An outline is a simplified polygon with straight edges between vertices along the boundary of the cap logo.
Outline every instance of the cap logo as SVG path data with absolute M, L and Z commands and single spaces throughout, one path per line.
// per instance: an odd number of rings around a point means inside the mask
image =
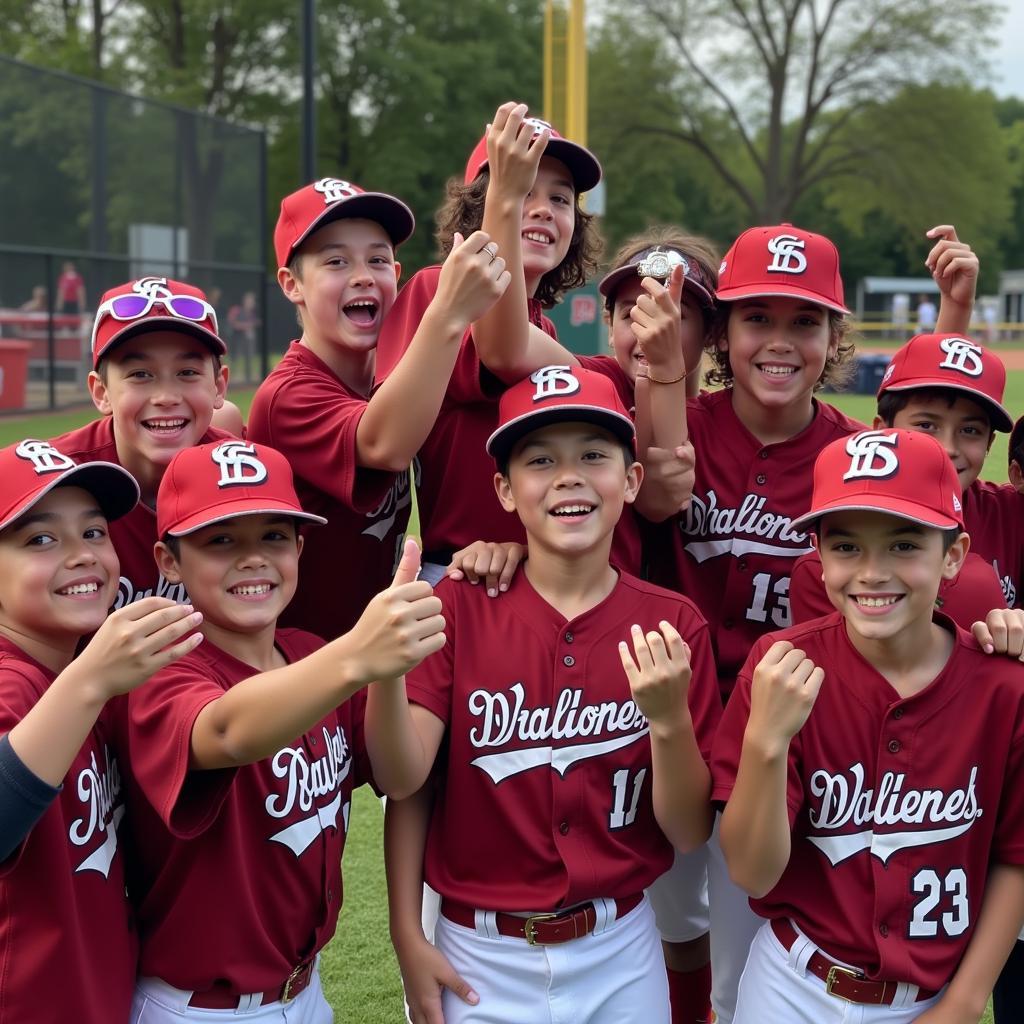
M 784 234 L 770 239 L 767 244 L 769 252 L 773 253 L 773 260 L 765 269 L 770 272 L 781 272 L 795 274 L 803 273 L 807 267 L 807 261 L 803 251 L 806 242 L 794 235 Z
M 846 453 L 852 457 L 850 467 L 843 477 L 844 481 L 862 478 L 876 478 L 883 479 L 893 475 L 899 470 L 899 461 L 893 449 L 898 446 L 898 435 L 894 433 L 886 435 L 881 431 L 865 431 L 850 437 L 846 443 Z
M 360 191 L 357 187 L 346 181 L 334 178 L 322 178 L 314 184 L 314 189 L 324 195 L 325 205 L 329 205 L 338 201 L 358 195 Z
M 983 371 L 982 348 L 966 339 L 958 338 L 947 338 L 940 341 L 940 346 L 947 356 L 939 365 L 940 368 L 952 369 L 973 377 L 980 376 Z
M 260 483 L 267 479 L 268 474 L 265 464 L 257 457 L 254 445 L 238 441 L 230 441 L 218 446 L 212 450 L 211 457 L 220 468 L 220 477 L 217 487 L 248 486 Z
M 152 300 L 161 299 L 168 299 L 172 297 L 167 278 L 163 277 L 145 277 L 134 282 L 131 290 Z
M 14 451 L 17 456 L 28 461 L 32 462 L 34 470 L 37 474 L 43 474 L 61 471 L 75 467 L 76 463 L 68 456 L 60 452 L 48 442 L 33 439 L 29 439 L 20 443 Z
M 886 368 L 882 379 L 882 383 L 887 382 L 892 376 L 895 371 L 895 362 L 890 362 Z
M 530 380 L 536 384 L 536 388 L 533 398 L 534 403 L 545 399 L 574 394 L 580 390 L 580 382 L 573 374 L 569 366 L 551 365 L 536 371 L 530 375 Z

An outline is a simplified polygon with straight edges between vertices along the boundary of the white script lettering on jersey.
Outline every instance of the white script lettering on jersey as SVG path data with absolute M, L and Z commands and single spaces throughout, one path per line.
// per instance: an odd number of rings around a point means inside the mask
M 646 719 L 632 700 L 582 704 L 583 691 L 579 689 L 562 689 L 554 706 L 526 707 L 524 686 L 517 681 L 506 693 L 477 688 L 468 697 L 469 712 L 481 720 L 479 726 L 470 730 L 469 739 L 473 747 L 480 749 L 506 746 L 511 743 L 522 744 L 516 748 L 477 757 L 471 763 L 488 774 L 495 783 L 525 771 L 547 765 L 563 776 L 574 764 L 630 745 L 648 734 L 649 727 Z M 584 738 L 586 742 L 557 747 L 548 741 L 570 740 Z
M 767 271 L 780 272 L 795 274 L 803 273 L 807 266 L 807 261 L 803 251 L 806 242 L 794 235 L 784 234 L 771 238 L 767 244 L 768 249 L 773 255 L 773 261 L 766 267 Z
M 699 563 L 720 555 L 729 554 L 738 557 L 747 554 L 773 554 L 794 558 L 813 550 L 807 534 L 792 530 L 792 518 L 763 511 L 768 498 L 762 495 L 746 494 L 738 507 L 719 507 L 716 491 L 710 489 L 705 496 L 694 495 L 684 517 L 680 522 L 680 531 L 693 539 L 685 542 L 685 550 Z M 712 539 L 717 536 L 724 535 L 723 539 Z
M 137 589 L 133 583 L 127 577 L 121 576 L 119 580 L 118 592 L 113 605 L 113 611 L 150 596 L 154 596 L 166 598 L 180 604 L 188 603 L 189 599 L 183 583 L 170 583 L 161 573 L 158 577 L 156 588 Z
M 370 524 L 361 531 L 362 535 L 371 536 L 381 541 L 387 537 L 395 523 L 398 512 L 410 505 L 411 501 L 410 479 L 408 472 L 398 473 L 393 484 L 376 508 L 365 514 Z M 417 455 L 412 462 L 417 486 L 421 484 L 421 466 Z
M 276 753 L 272 761 L 272 769 L 275 777 L 288 780 L 285 794 L 272 794 L 265 800 L 265 809 L 272 818 L 286 818 L 296 807 L 301 811 L 314 813 L 273 835 L 269 838 L 290 848 L 298 858 L 321 833 L 330 827 L 337 827 L 337 816 L 341 806 L 341 793 L 337 791 L 350 774 L 352 767 L 351 752 L 342 729 L 339 725 L 332 734 L 323 727 L 322 732 L 326 753 L 311 764 L 303 747 L 284 747 Z M 315 799 L 337 793 L 328 804 L 314 807 Z M 347 832 L 349 804 L 344 805 L 344 826 Z
M 844 773 L 834 774 L 825 770 L 815 770 L 810 779 L 811 794 L 820 801 L 808 811 L 812 829 L 835 832 L 848 826 L 920 826 L 900 831 L 877 832 L 873 827 L 858 832 L 828 835 L 809 835 L 808 839 L 835 865 L 866 849 L 884 863 L 900 849 L 939 843 L 963 835 L 982 814 L 974 791 L 978 767 L 973 765 L 966 787 L 947 792 L 941 789 L 904 789 L 905 773 L 888 771 L 882 777 L 876 790 L 865 788 L 865 769 L 857 762 Z
M 76 792 L 85 809 L 83 816 L 73 821 L 69 830 L 69 840 L 77 847 L 86 846 L 99 833 L 106 834 L 103 843 L 89 854 L 75 869 L 75 873 L 93 870 L 107 877 L 117 848 L 117 828 L 124 813 L 124 805 L 115 805 L 121 789 L 121 781 L 118 763 L 104 744 L 104 769 L 99 769 L 94 752 L 90 756 L 90 765 L 78 774 Z

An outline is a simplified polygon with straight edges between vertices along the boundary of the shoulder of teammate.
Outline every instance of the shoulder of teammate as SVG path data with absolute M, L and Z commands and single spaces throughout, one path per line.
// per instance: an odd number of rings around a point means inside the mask
M 854 433 L 858 433 L 870 429 L 867 425 L 845 414 L 835 406 L 816 398 L 818 418 L 833 428 L 833 437 L 839 437 Z
M 620 570 L 619 586 L 630 589 L 636 594 L 638 601 L 654 610 L 664 618 L 670 610 L 675 616 L 674 623 L 681 629 L 685 627 L 694 633 L 707 626 L 706 619 L 693 601 L 683 594 L 640 579 Z
M 78 463 L 96 461 L 108 461 L 117 462 L 113 428 L 113 418 L 109 416 L 101 416 L 79 427 L 49 439 L 49 443 Z
M 298 628 L 280 628 L 275 631 L 275 645 L 282 651 L 288 662 L 292 663 L 305 657 L 326 645 L 326 641 L 314 633 Z

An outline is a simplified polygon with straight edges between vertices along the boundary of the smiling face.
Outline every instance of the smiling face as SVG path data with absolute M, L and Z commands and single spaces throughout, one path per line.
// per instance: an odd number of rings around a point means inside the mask
M 945 553 L 943 532 L 883 512 L 851 511 L 826 514 L 821 521 L 819 546 L 824 582 L 830 601 L 845 617 L 852 639 L 885 641 L 926 629 L 930 625 L 940 582 L 957 574 L 968 549 L 966 535 L 962 533 Z
M 89 384 L 94 403 L 101 413 L 112 416 L 118 457 L 122 465 L 135 475 L 146 493 L 176 453 L 199 442 L 210 426 L 214 410 L 223 405 L 227 379 L 225 368 L 216 366 L 214 356 L 202 342 L 185 333 L 171 330 L 146 332 L 116 345 L 104 359 L 102 373 L 90 373 Z
M 93 494 L 75 486 L 57 486 L 37 502 L 28 513 L 0 533 L 0 626 L 31 654 L 49 665 L 49 660 L 37 653 L 39 644 L 44 649 L 67 648 L 72 654 L 77 640 L 100 627 L 115 596 L 120 571 L 117 556 L 109 537 L 107 522 Z
M 506 511 L 517 513 L 527 532 L 531 552 L 542 549 L 565 556 L 605 551 L 610 545 L 612 532 L 622 513 L 624 504 L 634 502 L 642 474 L 640 465 L 631 461 L 627 464 L 621 442 L 608 431 L 588 423 L 564 422 L 540 428 L 521 439 L 511 451 L 507 476 L 496 474 L 495 481 L 498 497 Z
M 178 539 L 179 554 L 177 558 L 164 543 L 157 544 L 156 558 L 161 571 L 171 583 L 183 583 L 193 606 L 204 614 L 203 632 L 217 645 L 230 651 L 237 646 L 237 637 L 254 637 L 274 630 L 278 618 L 294 594 L 297 582 L 298 560 L 302 546 L 294 518 L 273 514 L 239 515 L 202 528 Z
M 566 256 L 571 242 L 575 225 L 575 189 L 571 173 L 562 161 L 546 156 L 541 159 L 533 189 L 528 194 L 524 203 L 521 235 L 523 264 L 528 294 L 533 295 L 542 277 L 559 266 Z
M 631 381 L 635 381 L 638 369 L 647 362 L 631 327 L 630 312 L 642 292 L 641 279 L 638 274 L 635 278 L 627 278 L 614 293 L 609 326 L 609 343 L 616 361 Z M 681 313 L 681 345 L 689 368 L 695 356 L 698 360 L 704 338 L 705 324 L 702 309 L 693 296 L 683 291 Z
M 299 274 L 282 267 L 278 278 L 287 298 L 301 309 L 304 340 L 315 350 L 336 348 L 355 356 L 370 354 L 375 350 L 383 318 L 395 301 L 400 267 L 396 262 L 390 237 L 381 225 L 366 219 L 344 218 L 328 223 L 314 232 L 298 250 Z
M 994 436 L 988 416 L 980 404 L 951 390 L 940 393 L 929 391 L 910 394 L 906 406 L 895 413 L 891 426 L 929 433 L 943 445 L 953 462 L 963 492 L 978 478 Z M 876 416 L 875 427 L 885 426 L 881 419 Z

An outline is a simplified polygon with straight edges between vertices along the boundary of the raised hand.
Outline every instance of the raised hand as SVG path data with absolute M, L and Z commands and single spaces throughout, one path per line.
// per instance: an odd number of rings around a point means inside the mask
M 448 310 L 455 319 L 460 330 L 464 330 L 485 314 L 506 290 L 511 280 L 511 275 L 505 268 L 505 261 L 498 253 L 498 247 L 484 231 L 475 231 L 466 239 L 457 231 L 454 236 L 454 244 L 441 269 L 435 300 L 440 308 Z
M 488 596 L 493 597 L 507 590 L 515 571 L 526 556 L 526 547 L 514 542 L 493 542 L 478 541 L 456 552 L 446 570 L 446 575 L 453 580 L 465 579 L 475 585 L 484 579 Z
M 111 612 L 74 663 L 76 672 L 83 671 L 101 687 L 105 698 L 130 691 L 161 669 L 194 650 L 203 641 L 203 634 L 195 631 L 202 620 L 202 614 L 193 610 L 192 605 L 181 605 L 162 597 L 148 597 Z
M 487 131 L 488 168 L 490 179 L 489 188 L 509 199 L 524 199 L 534 186 L 540 161 L 550 138 L 550 132 L 545 128 L 534 138 L 534 125 L 524 123 L 529 109 L 522 103 L 508 102 L 499 106 Z
M 407 539 L 392 585 L 372 599 L 349 635 L 354 645 L 357 678 L 363 684 L 382 679 L 392 679 L 403 675 L 430 654 L 440 649 L 445 644 L 444 625 L 441 601 L 434 596 L 430 584 L 417 578 L 420 567 L 420 551 L 415 541 Z
M 967 243 L 959 241 L 954 225 L 937 225 L 926 232 L 926 237 L 936 241 L 926 257 L 926 265 L 942 294 L 957 305 L 970 307 L 974 302 L 980 266 L 978 257 Z
M 824 670 L 813 663 L 802 650 L 795 648 L 789 641 L 777 641 L 764 655 L 754 671 L 751 693 L 751 708 L 747 728 L 748 735 L 756 735 L 764 745 L 773 749 L 788 748 L 789 741 L 804 725 L 813 707 L 824 678 Z
M 675 266 L 665 285 L 654 278 L 644 277 L 641 284 L 643 290 L 630 310 L 631 328 L 647 361 L 651 374 L 658 380 L 669 380 L 682 377 L 687 371 L 682 347 L 681 304 L 685 277 L 682 266 Z
M 691 673 L 689 648 L 676 629 L 666 621 L 660 621 L 659 629 L 646 632 L 637 624 L 631 628 L 632 651 L 626 641 L 619 642 L 619 653 L 630 687 L 634 702 L 652 725 L 669 724 L 688 714 L 687 697 Z

